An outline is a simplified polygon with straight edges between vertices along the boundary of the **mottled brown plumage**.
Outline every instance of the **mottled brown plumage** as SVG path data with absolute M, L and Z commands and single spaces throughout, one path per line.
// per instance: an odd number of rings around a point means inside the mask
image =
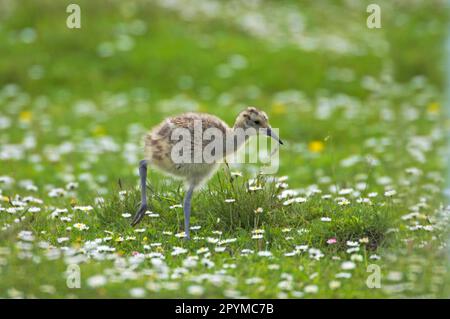
M 201 151 L 210 141 L 205 139 L 199 140 L 194 140 L 194 121 L 199 121 L 203 129 L 212 128 L 216 128 L 222 132 L 224 137 L 228 134 L 232 134 L 232 130 L 228 127 L 226 123 L 212 115 L 197 113 L 188 113 L 169 118 L 157 126 L 148 133 L 145 138 L 145 159 L 156 168 L 170 174 L 175 177 L 184 179 L 188 185 L 195 184 L 195 187 L 199 186 L 208 176 L 212 174 L 217 167 L 217 163 L 175 163 L 171 157 L 173 145 L 182 142 L 181 139 L 172 138 L 172 134 L 175 129 L 185 129 L 189 131 L 191 135 L 191 145 L 187 146 L 192 149 L 191 155 L 194 156 L 194 143 L 201 145 Z

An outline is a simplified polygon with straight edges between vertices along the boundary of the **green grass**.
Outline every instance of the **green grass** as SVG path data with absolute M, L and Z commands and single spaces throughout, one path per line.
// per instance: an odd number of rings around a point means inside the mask
M 367 3 L 321 1 L 264 1 L 264 5 L 250 9 L 242 0 L 233 12 L 223 3 L 219 15 L 182 17 L 187 8 L 199 8 L 199 1 L 168 9 L 154 1 L 106 2 L 79 1 L 82 12 L 82 29 L 70 30 L 65 27 L 65 1 L 19 1 L 12 4 L 0 0 L 0 229 L 0 297 L 80 298 L 85 297 L 189 297 L 330 298 L 449 297 L 448 240 L 448 215 L 442 194 L 445 172 L 446 123 L 443 110 L 444 82 L 443 68 L 445 31 L 448 17 L 442 0 L 406 5 L 382 0 L 382 29 L 370 30 L 365 25 Z M 142 137 L 147 130 L 167 116 L 191 110 L 215 114 L 231 124 L 238 112 L 249 104 L 264 109 L 286 143 L 280 150 L 280 169 L 274 176 L 258 175 L 260 165 L 248 164 L 230 167 L 243 174 L 232 178 L 225 166 L 193 197 L 192 240 L 187 241 L 175 235 L 183 231 L 182 199 L 184 195 L 183 185 L 150 169 L 148 198 L 153 217 L 146 216 L 141 224 L 132 229 L 127 213 L 133 215 L 139 204 L 137 164 L 142 157 Z M 266 34 L 260 37 L 242 23 L 251 11 L 265 18 Z M 66 269 L 72 263 L 80 266 L 81 289 L 69 289 L 66 283 Z M 366 284 L 371 263 L 381 267 L 381 289 L 370 289 Z M 286 189 L 305 201 L 287 204 Z M 60 197 L 48 196 L 57 188 L 66 189 Z M 90 228 L 82 231 L 73 226 L 80 222 Z M 259 189 L 248 188 L 250 181 L 256 179 Z M 79 211 L 76 206 L 93 206 L 91 211 Z M 74 189 L 69 189 L 69 182 L 79 183 Z M 384 196 L 393 188 L 397 192 L 392 196 Z M 55 216 L 55 209 L 68 209 Z M 31 182 L 37 189 L 24 186 Z

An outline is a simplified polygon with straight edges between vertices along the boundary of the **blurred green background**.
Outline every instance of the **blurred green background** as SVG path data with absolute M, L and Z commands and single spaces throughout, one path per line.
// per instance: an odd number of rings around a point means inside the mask
M 2 199 L 0 244 L 12 248 L 20 230 L 32 229 L 39 238 L 59 247 L 56 236 L 69 236 L 71 248 L 106 234 L 89 219 L 80 220 L 91 225 L 91 230 L 84 235 L 70 233 L 63 222 L 45 220 L 54 208 L 93 204 L 96 197 L 115 195 L 118 179 L 127 190 L 137 185 L 137 163 L 142 157 L 142 138 L 146 131 L 166 117 L 188 111 L 208 112 L 219 116 L 231 125 L 239 111 L 251 104 L 267 112 L 273 127 L 279 128 L 281 138 L 288 143 L 281 149 L 279 175 L 289 175 L 289 186 L 304 193 L 317 187 L 338 197 L 341 189 L 359 189 L 348 211 L 339 210 L 345 217 L 334 227 L 352 237 L 353 226 L 365 222 L 352 215 L 365 210 L 356 203 L 357 197 L 372 192 L 384 193 L 395 188 L 398 197 L 378 201 L 379 211 L 388 211 L 388 223 L 375 225 L 380 233 L 399 233 L 390 244 L 373 253 L 386 253 L 383 266 L 395 273 L 413 274 L 406 281 L 415 287 L 389 291 L 397 296 L 448 296 L 443 248 L 446 229 L 417 234 L 411 229 L 417 221 L 401 218 L 417 205 L 424 210 L 417 220 L 427 226 L 434 225 L 441 209 L 444 170 L 446 122 L 443 117 L 445 39 L 448 20 L 448 9 L 444 0 L 416 1 L 376 1 L 381 9 L 381 29 L 369 29 L 366 25 L 368 1 L 345 0 L 333 1 L 241 1 L 159 0 L 151 1 L 62 1 L 0 0 L 0 195 Z M 328 286 L 337 272 L 335 254 L 346 259 L 346 253 L 331 249 L 323 240 L 320 247 L 330 253 L 325 262 L 301 260 L 304 270 L 300 271 L 297 262 L 285 261 L 286 235 L 278 228 L 272 238 L 275 253 L 292 274 L 320 288 L 319 297 L 347 297 L 388 296 L 383 292 L 367 290 L 365 286 L 366 269 L 361 266 L 350 283 L 338 292 Z M 49 287 L 41 288 L 53 271 L 63 269 L 62 264 L 47 262 L 35 284 L 27 281 L 25 274 L 37 270 L 22 260 L 16 246 L 11 257 L 1 256 L 3 282 L 0 286 L 0 296 L 48 296 Z M 305 286 L 300 284 L 301 293 L 285 292 L 270 278 L 283 273 L 284 269 L 272 269 L 255 258 L 250 266 L 272 287 L 265 292 L 239 287 L 243 293 L 255 297 L 301 297 Z M 44 198 L 42 216 L 17 222 L 17 215 L 6 213 L 12 198 L 29 195 Z M 304 228 L 327 232 L 319 218 L 333 207 L 320 201 L 306 209 Z M 81 29 L 68 29 L 66 7 L 73 2 L 81 7 Z M 109 289 L 77 292 L 82 296 L 140 296 L 114 286 Z M 61 282 L 51 279 L 55 296 L 78 296 L 72 291 L 65 291 Z M 141 242 L 135 246 L 116 247 L 125 256 L 143 249 Z M 211 287 L 199 296 L 235 296 Z M 102 262 L 90 264 L 86 271 L 92 275 L 107 267 Z M 252 274 L 230 269 L 241 284 Z M 57 188 L 66 189 L 67 195 L 55 199 L 48 195 Z M 252 175 L 258 170 L 257 166 L 244 165 L 236 168 Z M 250 242 L 248 234 L 238 240 L 237 252 Z M 304 238 L 300 231 L 295 240 L 318 241 L 313 233 Z M 418 262 L 423 271 L 418 275 L 407 267 Z M 176 239 L 163 243 L 166 250 L 180 244 Z M 77 190 L 71 193 L 69 183 L 79 183 Z M 373 262 L 366 252 L 363 264 Z M 205 224 L 203 229 L 210 232 L 215 226 Z M 247 259 L 238 259 L 238 265 L 247 265 Z M 193 223 L 202 222 L 202 218 L 193 216 Z M 160 227 L 179 227 L 168 222 Z M 120 236 L 134 233 L 129 228 Z M 201 247 L 194 243 L 191 248 L 195 251 Z M 174 296 L 175 292 L 165 292 L 165 296 Z M 219 255 L 216 264 L 224 263 Z

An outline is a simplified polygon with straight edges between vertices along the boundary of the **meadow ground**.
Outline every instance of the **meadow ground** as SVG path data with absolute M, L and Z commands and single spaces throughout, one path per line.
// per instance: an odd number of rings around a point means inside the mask
M 443 117 L 445 32 L 448 18 L 443 1 L 378 1 L 382 9 L 382 29 L 367 29 L 366 1 L 103 1 L 79 1 L 83 27 L 77 31 L 66 28 L 66 1 L 0 1 L 0 297 L 78 298 L 83 297 L 205 297 L 332 298 L 449 297 L 448 215 L 443 196 L 446 165 L 446 123 Z M 229 172 L 225 167 L 193 198 L 192 241 L 183 241 L 182 184 L 150 170 L 150 212 L 136 228 L 128 226 L 139 201 L 137 162 L 143 157 L 142 138 L 146 131 L 167 116 L 187 111 L 210 112 L 232 124 L 237 113 L 248 104 L 264 108 L 286 145 L 280 150 L 280 169 L 275 176 L 260 176 L 258 165 L 234 165 Z

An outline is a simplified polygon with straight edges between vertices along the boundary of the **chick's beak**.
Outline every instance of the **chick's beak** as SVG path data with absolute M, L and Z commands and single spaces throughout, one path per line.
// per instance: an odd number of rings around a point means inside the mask
M 284 143 L 282 141 L 270 127 L 268 127 L 266 132 L 267 136 L 269 136 L 275 140 L 279 142 L 279 144 L 283 145 Z

